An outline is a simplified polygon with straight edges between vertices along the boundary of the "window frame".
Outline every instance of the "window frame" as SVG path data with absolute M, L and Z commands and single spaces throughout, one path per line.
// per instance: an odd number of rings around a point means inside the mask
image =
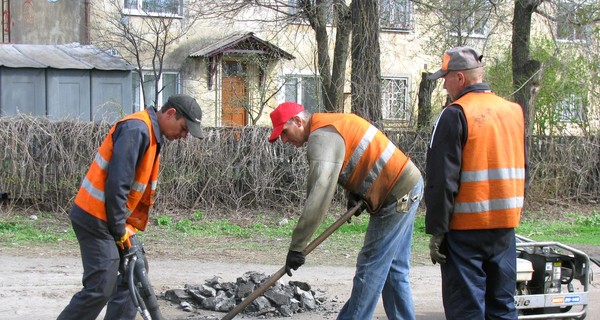
M 132 103 L 135 111 L 140 111 L 150 106 L 154 106 L 158 109 L 165 103 L 170 95 L 182 93 L 181 90 L 181 77 L 179 72 L 171 71 L 163 71 L 160 77 L 158 84 L 159 86 L 163 87 L 160 91 L 158 95 L 159 103 L 154 104 L 143 101 L 142 86 L 146 86 L 145 82 L 150 81 L 145 79 L 148 76 L 154 78 L 154 72 L 150 70 L 144 70 L 142 72 L 144 79 L 144 84 L 139 81 L 139 72 L 132 72 Z M 165 76 L 171 76 L 175 75 L 174 84 L 174 92 L 170 93 L 166 86 L 164 88 L 163 81 L 165 81 Z M 149 87 L 150 90 L 145 93 L 150 95 L 153 100 L 154 89 Z M 154 86 L 154 83 L 148 85 Z
M 589 32 L 590 24 L 585 24 L 578 27 L 571 19 L 578 16 L 580 12 L 585 12 L 587 2 L 580 4 L 573 3 L 572 1 L 562 1 L 558 1 L 556 11 L 555 34 L 556 40 L 563 42 L 570 42 L 574 43 L 579 42 L 585 42 L 590 31 Z M 564 32 L 560 32 L 565 29 L 568 33 L 564 38 Z
M 415 22 L 414 7 L 413 2 L 409 0 L 380 0 L 380 10 L 381 12 L 379 22 L 379 26 L 381 30 L 392 31 L 413 31 L 415 26 Z M 385 16 L 384 15 L 384 8 L 388 8 L 386 7 L 390 7 L 390 11 L 394 14 L 394 18 L 388 23 L 384 25 L 381 17 Z M 401 4 L 398 2 L 404 2 Z
M 145 10 L 143 9 L 143 5 L 144 1 L 156 1 L 156 0 L 123 0 L 123 14 L 130 15 L 141 16 L 164 17 L 182 17 L 183 13 L 183 0 L 170 0 L 176 2 L 177 2 L 177 12 L 151 11 Z M 130 2 L 131 6 L 136 8 L 126 8 L 128 1 Z
M 559 101 L 557 107 L 558 119 L 560 122 L 571 123 L 582 123 L 586 121 L 587 115 L 585 105 L 585 99 L 575 94 L 570 94 L 563 99 Z
M 320 75 L 309 73 L 286 73 L 281 78 L 281 87 L 282 89 L 277 99 L 281 102 L 289 101 L 296 102 L 303 105 L 306 109 L 312 113 L 321 112 L 325 109 L 323 103 L 321 96 L 321 92 Z M 313 80 L 314 89 L 316 89 L 315 97 L 311 100 L 315 102 L 314 104 L 310 104 L 306 97 L 308 90 L 303 84 L 304 79 L 309 79 Z M 290 95 L 288 95 L 288 83 L 292 78 L 296 83 L 294 84 L 295 88 L 294 99 L 290 99 Z
M 298 2 L 301 0 L 287 0 L 287 13 L 292 16 L 295 16 L 294 22 L 299 23 L 305 24 L 309 24 L 308 19 L 304 16 L 300 16 L 299 13 Z M 327 0 L 330 2 L 328 6 L 328 14 L 326 24 L 329 25 L 333 25 L 334 21 L 333 0 Z
M 475 10 L 466 18 L 460 15 L 456 14 L 451 15 L 451 20 L 448 22 L 451 24 L 450 29 L 450 36 L 459 36 L 459 34 L 463 37 L 484 39 L 489 36 L 491 29 L 490 23 L 491 13 L 490 3 L 485 0 L 469 0 L 477 2 L 482 5 Z M 459 23 L 455 23 L 455 19 L 466 20 L 468 28 L 462 28 L 458 32 L 454 30 L 453 26 L 461 25 Z M 481 20 L 485 17 L 485 21 L 482 27 L 476 27 L 476 22 Z M 453 11 L 457 11 L 461 8 L 456 7 Z M 469 4 L 472 9 L 475 4 Z M 453 0 L 457 2 L 462 0 Z M 478 29 L 482 29 L 480 33 Z
M 386 76 L 381 78 L 381 105 L 382 119 L 390 121 L 410 121 L 411 111 L 412 111 L 409 104 L 410 86 L 410 76 Z M 401 110 L 392 110 L 394 106 L 394 101 L 400 101 L 395 97 L 399 95 L 395 92 L 388 92 L 386 91 L 388 87 L 385 84 L 386 81 L 392 82 L 403 81 L 403 92 L 400 94 L 403 95 Z M 404 114 L 404 117 L 392 117 L 393 113 L 398 114 Z M 402 88 L 399 86 L 394 84 L 394 88 Z

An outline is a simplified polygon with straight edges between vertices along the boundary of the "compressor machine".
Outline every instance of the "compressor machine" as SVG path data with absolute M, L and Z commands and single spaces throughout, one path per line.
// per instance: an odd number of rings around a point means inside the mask
M 589 301 L 588 293 L 590 282 L 590 258 L 584 252 L 557 242 L 539 242 L 517 235 L 517 288 L 515 298 L 515 304 L 519 313 L 519 319 L 585 319 Z

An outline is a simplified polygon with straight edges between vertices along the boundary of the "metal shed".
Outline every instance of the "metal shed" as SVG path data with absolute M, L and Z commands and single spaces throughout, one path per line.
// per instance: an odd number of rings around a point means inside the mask
M 0 116 L 14 115 L 21 113 L 39 116 L 47 116 L 53 119 L 78 119 L 88 121 L 106 120 L 112 122 L 120 119 L 123 115 L 134 112 L 132 102 L 132 83 L 131 72 L 134 68 L 121 58 L 107 53 L 94 46 L 74 44 L 53 45 L 0 44 Z

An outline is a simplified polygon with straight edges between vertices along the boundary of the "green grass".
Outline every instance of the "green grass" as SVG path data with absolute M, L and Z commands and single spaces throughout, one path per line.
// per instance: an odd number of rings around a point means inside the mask
M 151 224 L 151 232 L 167 239 L 184 236 L 189 237 L 207 238 L 230 237 L 253 240 L 260 239 L 289 239 L 298 219 L 285 220 L 271 217 L 265 214 L 258 214 L 249 224 L 243 225 L 236 224 L 226 219 L 207 219 L 205 213 L 197 210 L 192 216 L 176 220 L 171 216 L 159 214 L 153 217 Z M 565 219 L 556 220 L 544 219 L 531 220 L 523 219 L 516 233 L 538 241 L 555 241 L 567 244 L 580 244 L 600 246 L 600 212 L 594 211 L 590 214 L 585 216 L 568 213 L 564 215 Z M 23 216 L 16 215 L 8 217 L 0 217 L 0 245 L 19 245 L 37 243 L 57 243 L 61 241 L 77 241 L 67 218 L 63 217 L 58 218 L 49 214 L 38 214 L 38 219 L 33 220 Z M 352 223 L 342 225 L 324 244 L 328 246 L 340 246 L 360 248 L 368 222 L 368 215 L 364 214 L 358 217 L 353 217 Z M 413 242 L 413 250 L 426 252 L 429 238 L 425 233 L 425 219 L 423 214 L 418 214 L 415 223 Z M 320 234 L 335 221 L 335 217 L 328 215 L 323 223 L 314 235 Z
M 517 230 L 517 234 L 519 234 L 537 241 L 554 241 L 566 244 L 579 244 L 600 246 L 600 212 L 594 211 L 591 215 L 585 216 L 569 213 L 565 214 L 566 219 L 559 221 L 549 219 L 531 220 L 523 220 Z
M 49 215 L 40 214 L 36 220 L 30 219 L 29 217 L 15 216 L 7 218 L 0 218 L 0 244 L 14 244 L 18 245 L 28 243 L 57 243 L 64 240 L 74 240 L 76 239 L 69 222 L 65 222 L 61 223 Z

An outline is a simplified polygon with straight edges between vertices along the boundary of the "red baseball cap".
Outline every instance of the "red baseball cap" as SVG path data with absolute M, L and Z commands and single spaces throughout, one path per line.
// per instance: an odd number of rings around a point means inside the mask
M 281 133 L 286 122 L 302 111 L 304 111 L 304 107 L 298 103 L 292 102 L 284 102 L 277 107 L 274 111 L 270 113 L 270 117 L 273 125 L 273 129 L 271 134 L 269 138 L 269 142 L 272 143 L 276 141 L 279 137 Z

